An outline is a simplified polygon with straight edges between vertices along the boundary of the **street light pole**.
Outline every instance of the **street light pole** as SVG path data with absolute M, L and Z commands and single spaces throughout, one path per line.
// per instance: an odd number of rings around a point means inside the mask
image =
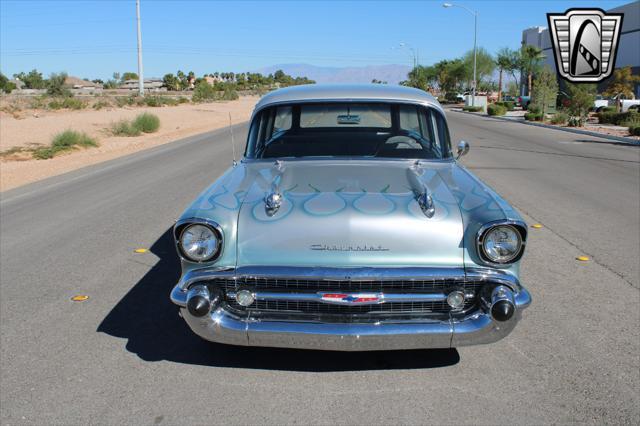
M 473 78 L 472 101 L 472 106 L 475 106 L 475 102 L 477 83 L 477 64 L 476 66 L 477 60 L 477 11 L 474 14 L 474 55 Z
M 474 17 L 474 54 L 473 75 L 472 98 L 471 106 L 475 106 L 475 102 L 477 81 L 477 20 L 478 12 L 461 5 L 449 3 L 444 3 L 443 6 L 444 8 L 457 7 L 461 8 L 471 13 Z
M 412 47 L 406 43 L 404 42 L 400 42 L 398 46 L 399 49 L 406 48 L 411 52 L 412 61 L 413 67 L 414 68 L 418 65 L 419 61 L 418 57 L 419 51 L 417 51 Z M 393 50 L 396 47 L 392 47 Z
M 144 96 L 144 80 L 143 75 L 142 52 L 141 24 L 140 17 L 140 0 L 136 0 L 137 27 L 137 42 L 138 64 L 139 92 L 139 96 Z

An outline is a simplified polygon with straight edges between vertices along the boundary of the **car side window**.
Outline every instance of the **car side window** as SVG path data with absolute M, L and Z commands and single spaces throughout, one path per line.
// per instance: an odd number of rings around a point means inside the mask
M 438 131 L 434 131 L 434 137 L 431 149 L 433 152 L 437 153 L 438 157 L 442 156 L 441 155 L 441 140 Z M 438 125 L 437 121 L 436 114 L 432 112 L 430 112 L 430 118 L 432 125 L 432 129 L 437 129 Z
M 400 128 L 403 130 L 406 130 L 421 134 L 421 129 L 417 107 L 409 105 L 401 105 L 399 109 Z
M 433 154 L 435 158 L 440 158 L 442 151 L 442 142 L 446 140 L 441 132 L 447 128 L 443 120 L 437 113 L 428 108 L 410 105 L 401 105 L 399 108 L 399 121 L 400 129 L 416 133 L 422 137 L 424 148 L 428 150 Z
M 256 150 L 279 133 L 284 132 L 291 129 L 292 125 L 292 106 L 280 106 L 282 107 L 270 108 L 263 111 L 253 120 L 249 133 L 248 142 L 245 154 L 248 158 L 255 158 Z
M 440 142 L 438 145 L 439 149 L 443 150 L 437 152 L 442 152 L 442 158 L 451 156 L 451 148 L 450 137 L 447 125 L 445 120 L 441 114 L 434 112 L 432 112 L 436 125 L 438 136 Z
M 279 132 L 284 131 L 291 129 L 292 123 L 292 106 L 282 106 L 275 109 L 275 118 L 272 132 L 271 136 Z

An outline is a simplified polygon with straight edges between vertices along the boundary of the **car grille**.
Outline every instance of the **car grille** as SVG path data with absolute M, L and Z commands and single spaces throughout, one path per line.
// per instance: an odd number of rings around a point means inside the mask
M 319 280 L 309 279 L 248 277 L 235 279 L 231 278 L 220 278 L 208 281 L 210 286 L 229 292 L 234 292 L 240 289 L 249 289 L 253 291 L 270 291 L 300 293 L 333 292 L 417 293 L 445 293 L 454 289 L 471 290 L 477 295 L 481 288 L 487 282 L 459 279 L 384 280 Z M 239 314 L 257 314 L 263 317 L 268 317 L 277 314 L 326 320 L 350 321 L 359 318 L 366 319 L 402 316 L 449 316 L 451 309 L 445 301 L 386 302 L 381 304 L 359 305 L 347 305 L 333 304 L 313 301 L 271 300 L 258 300 L 248 307 L 241 306 L 233 298 L 225 297 L 227 309 Z M 479 298 L 475 297 L 466 301 L 462 313 L 467 312 L 473 308 Z

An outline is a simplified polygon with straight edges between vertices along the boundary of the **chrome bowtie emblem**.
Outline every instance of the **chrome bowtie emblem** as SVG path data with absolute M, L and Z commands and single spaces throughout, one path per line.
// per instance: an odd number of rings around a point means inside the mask
M 383 295 L 379 293 L 319 293 L 323 302 L 332 304 L 353 305 L 357 305 L 378 304 L 383 302 Z
M 598 82 L 610 76 L 615 66 L 615 61 L 622 22 L 624 14 L 606 14 L 602 9 L 569 9 L 563 14 L 547 13 L 549 29 L 554 50 L 557 70 L 562 77 L 573 82 Z

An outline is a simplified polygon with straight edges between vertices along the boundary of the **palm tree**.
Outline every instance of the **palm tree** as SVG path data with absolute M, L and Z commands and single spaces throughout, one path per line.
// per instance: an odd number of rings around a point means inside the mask
M 532 78 L 533 74 L 536 70 L 541 62 L 545 57 L 540 48 L 531 45 L 527 45 L 522 47 L 521 52 L 520 52 L 522 61 L 523 69 L 527 74 L 528 78 L 528 95 L 531 96 L 532 84 Z
M 499 69 L 498 97 L 498 101 L 502 101 L 503 72 L 504 71 L 512 71 L 513 67 L 517 67 L 517 52 L 516 52 L 506 47 L 500 49 L 497 53 L 495 62 Z

